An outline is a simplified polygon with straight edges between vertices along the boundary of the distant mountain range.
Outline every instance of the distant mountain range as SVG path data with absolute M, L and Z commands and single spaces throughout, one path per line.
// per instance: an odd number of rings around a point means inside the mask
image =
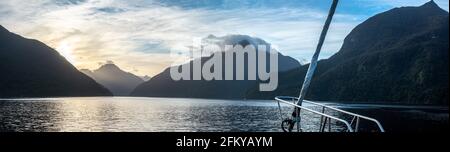
M 166 97 L 176 97 L 199 98 L 211 98 L 234 99 L 240 99 L 245 98 L 247 90 L 260 82 L 257 80 L 247 80 L 247 74 L 245 76 L 245 80 L 221 81 L 207 81 L 202 78 L 201 80 L 185 80 L 175 81 L 171 79 L 169 67 L 161 73 L 155 76 L 148 81 L 140 85 L 132 92 L 132 96 Z M 204 39 L 207 42 L 213 42 L 219 46 L 230 45 L 240 45 L 244 46 L 251 45 L 257 47 L 257 45 L 263 45 L 270 46 L 270 44 L 261 39 L 243 35 L 232 35 L 221 37 L 211 35 Z M 290 57 L 278 53 L 279 62 L 278 71 L 282 72 L 294 69 L 300 67 L 300 63 L 296 60 Z M 205 61 L 209 60 L 212 56 L 199 58 L 193 60 L 201 60 L 202 66 Z M 257 53 L 270 53 L 266 50 L 257 50 Z M 193 70 L 193 61 L 187 63 Z M 244 64 L 244 68 L 247 73 L 248 65 Z M 222 60 L 222 65 L 225 66 L 224 60 Z M 236 61 L 233 66 L 236 70 Z M 224 54 L 230 52 L 222 52 L 224 58 Z M 246 59 L 245 63 L 248 63 Z M 192 75 L 192 69 L 190 75 Z M 179 68 L 180 66 L 175 67 Z
M 311 88 L 307 95 L 307 99 L 318 100 L 350 102 L 394 102 L 406 104 L 427 104 L 448 105 L 449 101 L 448 89 L 449 83 L 448 28 L 448 13 L 432 1 L 418 7 L 405 7 L 393 9 L 370 18 L 355 28 L 346 38 L 340 51 L 328 59 L 323 60 L 319 62 L 317 71 L 312 82 Z M 147 82 L 137 87 L 131 95 L 136 96 L 181 97 L 236 99 L 272 99 L 278 95 L 298 96 L 305 75 L 309 65 L 298 66 L 299 62 L 292 62 L 292 58 L 280 55 L 280 68 L 289 64 L 289 68 L 280 70 L 280 82 L 277 90 L 270 92 L 260 92 L 257 83 L 253 81 L 176 81 L 171 80 L 168 69 Z M 245 45 L 257 43 L 267 43 L 262 40 L 243 36 L 231 36 L 222 39 L 224 44 L 238 44 Z M 202 61 L 209 57 L 203 57 Z
M 355 28 L 346 38 L 340 51 L 328 59 L 319 62 L 317 71 L 311 84 L 311 88 L 307 95 L 307 99 L 318 100 L 358 102 L 395 102 L 411 104 L 430 104 L 449 105 L 449 17 L 447 12 L 438 7 L 439 6 L 432 1 L 418 7 L 405 7 L 393 9 L 370 18 Z M 256 86 L 247 93 L 247 98 L 271 99 L 278 95 L 298 96 L 308 65 L 281 74 L 279 88 L 272 92 L 259 92 Z
M 99 69 L 92 71 L 85 69 L 79 70 L 89 76 L 99 83 L 106 87 L 107 88 L 112 92 L 114 96 L 128 96 L 134 88 L 145 81 L 142 78 L 137 76 L 133 74 L 122 70 L 114 64 L 113 63 L 109 63 L 101 66 Z
M 449 105 L 449 13 L 431 1 L 419 7 L 405 7 L 397 8 L 381 13 L 370 18 L 353 29 L 345 39 L 342 48 L 330 58 L 319 61 L 317 70 L 306 98 L 312 100 L 352 102 L 386 102 L 408 104 L 418 104 Z M 82 70 L 85 74 L 79 71 L 55 50 L 36 40 L 27 39 L 13 33 L 0 26 L 0 98 L 9 97 L 49 97 L 72 96 L 112 96 L 111 92 L 101 85 L 107 86 L 115 95 L 127 96 L 208 98 L 231 99 L 272 99 L 276 96 L 298 96 L 308 65 L 302 65 L 295 59 L 278 53 L 279 63 L 279 85 L 275 91 L 267 92 L 259 92 L 259 80 L 210 81 L 202 80 L 187 80 L 175 81 L 171 78 L 169 68 L 152 78 L 136 76 L 122 70 L 114 64 L 107 64 L 94 71 Z M 271 45 L 264 40 L 244 35 L 232 35 L 221 37 L 210 35 L 204 40 L 210 40 L 222 45 Z M 211 56 L 194 59 L 202 62 L 213 57 Z M 269 53 L 258 49 L 257 53 Z M 192 68 L 193 61 L 186 64 Z M 244 64 L 244 69 L 248 69 L 249 64 Z M 144 82 L 143 78 L 149 80 Z M 235 70 L 236 62 L 233 66 Z
M 55 50 L 36 40 L 27 39 L 8 31 L 4 27 L 0 26 L 0 98 L 11 97 L 52 97 L 75 96 L 111 96 L 112 94 L 105 88 L 86 75 L 80 72 Z

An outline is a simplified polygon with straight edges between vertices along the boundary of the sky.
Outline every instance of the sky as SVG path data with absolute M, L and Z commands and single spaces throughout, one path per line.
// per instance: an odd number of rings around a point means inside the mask
M 236 34 L 247 35 L 260 38 L 270 43 L 281 53 L 292 57 L 302 62 L 308 62 L 314 52 L 320 33 L 332 0 L 0 0 L 0 24 L 10 31 L 28 38 L 36 39 L 45 43 L 56 50 L 75 66 L 79 69 L 96 69 L 101 65 L 111 61 L 126 71 L 142 76 L 147 75 L 153 76 L 170 66 L 176 57 L 170 55 L 170 51 L 188 51 L 195 38 L 203 38 L 209 35 L 222 36 Z M 346 35 L 357 25 L 372 16 L 396 7 L 407 6 L 420 6 L 429 0 L 341 0 L 321 54 L 320 59 L 328 58 L 339 50 Z M 447 0 L 434 0 L 440 7 L 448 11 L 449 5 Z

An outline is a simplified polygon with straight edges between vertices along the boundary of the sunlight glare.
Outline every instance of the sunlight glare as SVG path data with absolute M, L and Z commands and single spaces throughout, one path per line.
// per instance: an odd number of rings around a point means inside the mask
M 64 41 L 60 43 L 56 50 L 72 64 L 75 64 L 75 57 L 72 52 L 73 50 L 69 43 L 68 43 Z

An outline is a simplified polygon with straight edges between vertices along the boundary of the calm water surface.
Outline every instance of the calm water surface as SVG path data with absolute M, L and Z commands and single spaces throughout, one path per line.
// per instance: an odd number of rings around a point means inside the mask
M 245 100 L 247 101 L 199 99 L 165 98 L 143 98 L 121 97 L 91 97 L 77 98 L 43 98 L 21 99 L 0 99 L 0 131 L 102 131 L 162 132 L 167 131 L 190 131 L 249 132 L 280 132 L 280 116 L 277 104 L 273 101 Z M 374 117 L 380 120 L 388 131 L 403 131 L 407 130 L 416 131 L 436 131 L 448 129 L 448 108 L 433 108 L 398 106 L 355 104 L 351 105 L 345 104 L 327 103 L 334 106 Z M 304 122 L 302 126 L 305 131 L 317 131 L 320 117 L 305 112 L 302 117 Z M 332 130 L 338 131 L 343 129 L 342 124 L 334 123 Z M 287 114 L 293 109 L 283 105 L 282 110 Z M 311 104 L 306 106 L 314 108 Z M 333 116 L 338 114 L 329 113 Z

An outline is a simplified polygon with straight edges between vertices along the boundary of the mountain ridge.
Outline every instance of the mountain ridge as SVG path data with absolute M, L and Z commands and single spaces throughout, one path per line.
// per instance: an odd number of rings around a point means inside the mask
M 397 8 L 375 15 L 359 25 L 345 38 L 344 43 L 340 51 L 328 59 L 320 60 L 313 80 L 306 98 L 314 100 L 361 102 L 359 101 L 372 102 L 399 102 L 409 104 L 433 104 L 448 105 L 448 64 L 448 12 L 444 11 L 433 2 L 429 2 L 419 7 L 405 7 Z M 308 65 L 285 73 L 280 78 L 280 89 L 273 92 L 259 93 L 255 88 L 247 93 L 247 98 L 257 98 L 270 99 L 277 95 L 297 96 Z
M 260 81 L 258 80 L 248 80 L 248 72 L 244 72 L 246 80 L 235 80 L 231 81 L 223 80 L 218 80 L 206 81 L 202 78 L 201 80 L 185 80 L 175 81 L 171 79 L 169 67 L 148 81 L 140 85 L 132 92 L 132 96 L 166 97 L 176 97 L 199 98 L 210 98 L 233 99 L 240 99 L 245 98 L 245 94 L 248 88 Z M 209 34 L 204 40 L 213 44 L 217 44 L 222 47 L 225 45 L 241 45 L 244 47 L 248 45 L 263 45 L 270 46 L 270 44 L 261 39 L 243 35 L 229 35 L 221 37 L 217 37 Z M 278 71 L 287 71 L 300 66 L 300 63 L 296 60 L 290 57 L 283 55 L 277 51 L 279 60 Z M 206 60 L 213 58 L 211 56 L 194 59 L 197 61 L 201 61 L 202 67 Z M 244 62 L 244 69 L 248 69 L 248 59 L 246 58 Z M 271 53 L 266 50 L 257 50 L 256 54 L 261 53 Z M 230 52 L 222 50 L 222 62 L 224 61 L 225 54 Z M 183 64 L 190 66 L 190 69 L 193 69 L 193 59 L 189 63 Z M 233 69 L 236 69 L 236 60 L 233 63 Z M 225 64 L 222 63 L 222 69 L 224 69 Z M 181 65 L 174 67 L 180 69 Z M 193 75 L 192 70 L 189 75 Z
M 0 75 L 0 97 L 54 97 L 77 96 L 110 96 L 111 94 L 108 90 L 87 76 L 80 72 L 62 56 L 55 50 L 49 47 L 43 43 L 37 40 L 29 39 L 8 31 L 7 29 L 0 25 L 0 71 L 2 72 Z
M 135 87 L 144 82 L 145 81 L 141 78 L 129 72 L 126 72 L 121 69 L 116 65 L 113 63 L 108 63 L 101 66 L 97 69 L 92 71 L 85 69 L 79 70 L 81 71 L 92 78 L 96 81 L 101 84 L 107 88 L 116 96 L 128 96 Z

